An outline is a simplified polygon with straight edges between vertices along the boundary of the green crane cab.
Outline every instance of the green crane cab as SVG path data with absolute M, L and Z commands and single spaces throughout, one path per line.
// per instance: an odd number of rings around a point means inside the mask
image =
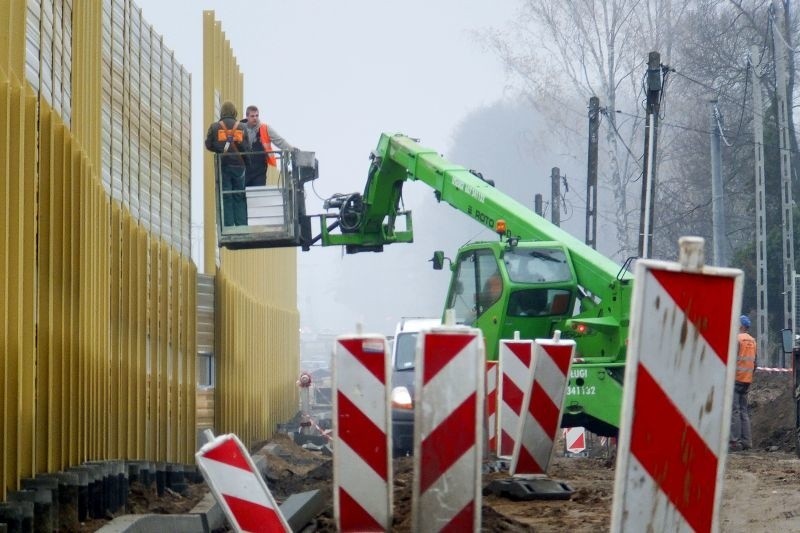
M 619 327 L 590 327 L 591 312 L 581 317 L 581 291 L 568 249 L 559 243 L 550 241 L 532 242 L 503 239 L 497 242 L 472 243 L 461 248 L 451 268 L 452 272 L 445 308 L 453 309 L 457 323 L 480 328 L 485 335 L 487 360 L 498 360 L 499 339 L 512 339 L 517 331 L 523 339 L 551 338 L 556 330 L 562 331 L 562 337 L 576 340 L 578 358 L 569 378 L 563 426 L 584 426 L 601 435 L 615 435 L 621 404 L 621 389 L 624 372 L 624 344 L 620 345 Z M 443 252 L 436 252 L 433 261 L 435 270 L 443 268 Z

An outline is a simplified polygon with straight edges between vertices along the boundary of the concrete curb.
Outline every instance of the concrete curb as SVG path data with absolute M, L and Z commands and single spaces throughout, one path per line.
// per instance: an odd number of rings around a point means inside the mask
M 187 514 L 175 514 L 171 515 L 163 514 L 136 514 L 124 515 L 116 518 L 96 531 L 104 533 L 149 533 L 155 531 L 170 531 L 170 533 L 209 533 L 214 530 L 222 528 L 226 522 L 223 511 L 210 492 Z

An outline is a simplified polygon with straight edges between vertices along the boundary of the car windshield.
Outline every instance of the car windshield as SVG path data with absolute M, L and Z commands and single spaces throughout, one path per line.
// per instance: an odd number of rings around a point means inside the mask
M 395 340 L 395 368 L 398 370 L 410 369 L 414 367 L 416 347 L 417 332 L 407 332 L 398 334 Z
M 564 251 L 558 248 L 526 249 L 517 247 L 506 251 L 503 257 L 511 281 L 522 283 L 549 283 L 569 281 L 573 278 Z

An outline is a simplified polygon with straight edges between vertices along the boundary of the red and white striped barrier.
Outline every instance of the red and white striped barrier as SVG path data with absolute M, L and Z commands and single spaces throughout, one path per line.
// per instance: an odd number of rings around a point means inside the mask
M 529 369 L 523 404 L 523 412 L 520 416 L 509 473 L 513 476 L 538 475 L 545 475 L 549 467 L 560 425 L 567 381 L 575 349 L 575 341 L 560 339 L 560 332 L 556 331 L 555 339 L 536 339 L 534 357 Z
M 563 430 L 565 442 L 565 448 L 568 453 L 580 453 L 586 450 L 586 440 L 585 429 L 582 427 L 570 427 Z M 605 445 L 607 441 L 606 437 L 601 437 L 600 441 L 600 445 Z
M 417 353 L 415 382 L 417 398 L 415 405 L 414 451 L 414 477 L 412 497 L 412 530 L 428 532 L 445 531 L 479 531 L 480 527 L 484 388 L 485 364 L 482 334 L 478 329 L 462 327 L 439 327 L 421 333 Z
M 388 531 L 392 520 L 392 487 L 390 403 L 389 399 L 390 364 L 386 338 L 375 335 L 354 335 L 337 338 L 334 348 L 332 373 L 334 440 L 333 469 L 334 481 L 334 512 L 338 531 Z
M 533 357 L 533 340 L 513 340 L 505 339 L 500 341 L 499 353 L 500 377 L 499 392 L 500 396 L 499 417 L 499 439 L 497 453 L 499 457 L 510 458 L 513 453 L 525 392 L 529 377 L 528 373 Z
M 236 531 L 263 532 L 292 531 L 280 512 L 269 490 L 247 451 L 234 434 L 220 435 L 202 447 L 196 454 L 197 465 L 229 521 Z
M 741 302 L 742 272 L 734 269 L 702 267 L 702 247 L 698 240 L 683 238 L 681 242 L 681 264 L 659 261 L 642 260 L 637 263 L 631 317 L 631 331 L 626 371 L 611 531 L 687 531 L 706 532 L 719 530 L 719 506 L 730 425 L 736 353 L 736 335 Z
M 499 375 L 498 368 L 499 364 L 498 361 L 486 361 L 486 411 L 487 445 L 488 451 L 493 451 L 497 450 L 498 442 L 498 418 L 497 414 L 499 398 L 498 393 L 498 379 Z

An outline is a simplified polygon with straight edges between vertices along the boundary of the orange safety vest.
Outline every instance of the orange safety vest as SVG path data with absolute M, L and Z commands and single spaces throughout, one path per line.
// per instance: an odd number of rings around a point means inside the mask
M 756 343 L 754 338 L 747 333 L 742 332 L 738 334 L 738 351 L 735 381 L 743 383 L 752 383 L 756 357 Z
M 272 152 L 272 145 L 267 126 L 265 123 L 261 123 L 259 130 L 259 135 L 265 152 Z M 277 167 L 277 163 L 274 154 L 268 153 L 267 156 L 267 164 L 273 167 Z

